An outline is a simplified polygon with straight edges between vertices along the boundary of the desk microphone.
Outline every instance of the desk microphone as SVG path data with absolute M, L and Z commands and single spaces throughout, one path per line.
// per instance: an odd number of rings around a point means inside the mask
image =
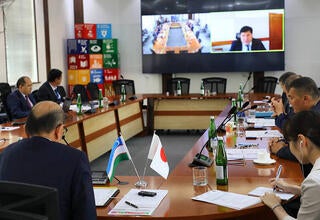
M 252 74 L 252 72 L 250 72 L 248 77 L 243 87 L 241 92 L 243 92 L 244 88 L 245 90 L 246 85 L 250 79 Z
M 239 113 L 240 112 L 244 112 L 250 110 L 258 108 L 257 107 L 257 105 L 254 105 L 249 108 L 244 109 L 238 112 Z
M 236 106 L 233 106 L 230 110 L 227 116 L 222 122 L 217 129 L 217 131 L 222 131 L 224 132 L 225 130 L 223 128 L 227 122 L 231 121 L 230 120 L 233 116 L 238 114 L 239 113 L 243 112 L 245 108 L 249 105 L 249 101 L 248 101 L 244 103 L 241 108 L 237 111 L 235 110 L 237 109 Z

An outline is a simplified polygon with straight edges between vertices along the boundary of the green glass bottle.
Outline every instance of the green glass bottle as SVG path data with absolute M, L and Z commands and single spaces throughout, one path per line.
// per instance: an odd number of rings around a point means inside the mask
M 80 115 L 82 114 L 82 102 L 80 93 L 78 93 L 77 96 L 76 104 L 77 106 L 77 114 Z
M 201 79 L 200 91 L 200 95 L 203 96 L 204 96 L 204 92 L 205 93 L 203 81 Z
M 126 92 L 125 85 L 121 85 L 121 96 L 120 100 L 121 102 L 125 102 L 126 100 Z
M 224 145 L 223 139 L 222 137 L 218 137 L 218 146 L 216 152 L 215 159 L 216 167 L 215 165 L 216 173 L 216 184 L 219 185 L 228 185 L 228 174 L 227 157 Z
M 243 96 L 241 91 L 239 88 L 237 99 L 237 106 L 239 110 L 242 106 L 243 102 Z
M 233 98 L 232 97 L 231 104 L 233 108 L 234 106 L 237 107 L 237 103 L 235 98 Z M 233 121 L 236 122 L 237 121 L 237 117 L 235 113 L 233 117 L 234 118 Z
M 214 152 L 216 149 L 218 144 L 217 141 L 217 134 L 215 122 L 214 116 L 211 116 L 210 119 L 210 123 L 208 133 L 208 147 L 207 147 L 209 152 Z
M 182 91 L 181 90 L 181 84 L 179 80 L 177 83 L 177 95 L 180 96 L 181 96 Z
M 99 104 L 99 108 L 103 108 L 103 100 L 102 89 L 99 89 L 98 100 Z

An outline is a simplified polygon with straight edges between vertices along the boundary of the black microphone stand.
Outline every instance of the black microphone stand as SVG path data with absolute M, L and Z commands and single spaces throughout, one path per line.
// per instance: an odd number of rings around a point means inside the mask
M 252 72 L 250 72 L 248 77 L 242 89 L 242 93 L 243 92 L 248 82 L 251 78 Z
M 120 181 L 117 177 L 113 176 L 115 177 L 113 178 L 117 180 L 119 185 L 127 185 L 128 183 L 129 182 Z

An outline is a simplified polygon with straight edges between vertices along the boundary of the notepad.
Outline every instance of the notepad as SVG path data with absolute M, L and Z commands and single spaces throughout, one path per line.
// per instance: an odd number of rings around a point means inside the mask
M 118 188 L 114 187 L 94 187 L 93 190 L 94 188 L 95 205 L 98 206 L 104 206 L 108 205 L 111 201 L 120 191 Z
M 261 196 L 265 194 L 267 192 L 273 192 L 273 188 L 263 187 L 257 187 L 257 188 L 249 192 L 248 195 L 257 196 Z M 294 194 L 288 193 L 286 193 L 277 191 L 275 192 L 274 193 L 278 196 L 283 200 L 288 200 L 295 196 Z

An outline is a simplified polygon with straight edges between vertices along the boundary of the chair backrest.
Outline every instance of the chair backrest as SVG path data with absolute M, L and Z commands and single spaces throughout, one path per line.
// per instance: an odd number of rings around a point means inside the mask
M 11 92 L 11 88 L 9 84 L 7 83 L 2 82 L 1 84 L 0 82 L 0 103 L 1 123 L 2 123 L 9 120 L 10 122 L 12 119 L 12 118 L 9 110 L 7 104 L 7 98 L 8 96 Z
M 175 77 L 177 78 L 172 78 L 167 80 L 167 92 L 168 90 L 170 94 L 174 94 L 174 92 L 177 88 L 177 84 L 179 80 L 180 81 L 181 89 L 181 94 L 184 95 L 188 95 L 189 93 L 190 84 L 190 80 L 189 78 L 179 77 Z
M 87 92 L 89 100 L 97 100 L 99 96 L 99 88 L 97 84 L 98 83 L 90 82 L 87 85 Z
M 262 93 L 269 93 L 273 94 L 275 91 L 276 86 L 277 84 L 278 78 L 269 76 L 268 77 L 264 77 L 259 80 L 257 84 L 257 89 L 256 87 L 255 92 Z
M 38 90 L 34 90 L 33 92 L 32 90 L 32 95 L 36 102 L 40 101 L 39 100 L 38 94 Z
M 216 77 L 211 77 L 209 78 L 204 78 L 202 79 L 203 81 L 205 91 L 209 90 L 211 94 L 212 93 L 221 94 L 225 94 L 226 92 L 226 86 L 227 80 L 226 78 Z
M 7 219 L 43 219 L 54 220 L 59 218 L 59 210 L 58 189 L 39 185 L 7 181 L 0 181 L 0 211 L 9 215 Z
M 126 93 L 128 96 L 133 95 L 135 95 L 135 88 L 134 81 L 129 79 L 121 79 L 117 80 L 114 80 L 112 83 L 113 88 L 115 92 L 115 95 L 120 95 L 121 93 L 121 86 L 124 85 L 125 85 Z
M 81 101 L 85 103 L 86 102 L 88 102 L 88 98 L 85 86 L 84 85 L 76 84 L 78 85 L 74 85 L 72 93 L 72 97 L 76 98 L 75 99 L 77 98 L 77 94 L 79 94 L 80 92 L 81 97 Z

